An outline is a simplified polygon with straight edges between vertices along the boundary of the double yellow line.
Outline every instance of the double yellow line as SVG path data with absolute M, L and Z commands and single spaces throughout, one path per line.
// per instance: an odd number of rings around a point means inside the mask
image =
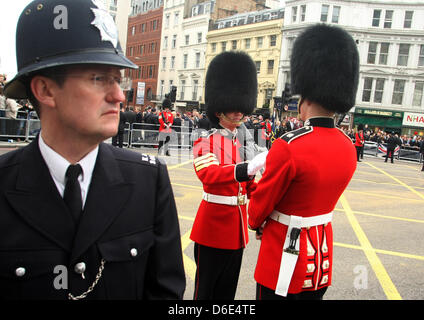
M 340 201 L 343 207 L 347 217 L 360 243 L 360 246 L 364 252 L 384 291 L 384 292 L 389 300 L 401 300 L 402 298 L 387 272 L 384 266 L 381 262 L 376 253 L 376 250 L 372 246 L 365 233 L 361 227 L 344 195 L 341 195 Z M 418 196 L 422 199 L 424 199 L 424 195 L 414 189 L 388 173 L 368 162 L 364 162 L 364 163 L 392 179 Z

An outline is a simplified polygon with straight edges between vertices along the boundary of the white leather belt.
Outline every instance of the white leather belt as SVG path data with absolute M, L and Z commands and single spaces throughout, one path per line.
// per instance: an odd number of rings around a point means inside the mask
M 283 248 L 283 251 L 280 264 L 280 268 L 275 293 L 282 296 L 287 296 L 288 289 L 292 278 L 299 254 L 300 234 L 300 229 L 321 225 L 328 223 L 332 220 L 333 212 L 321 215 L 310 217 L 303 217 L 291 215 L 286 215 L 275 210 L 271 213 L 270 218 L 280 223 L 288 226 L 286 237 Z M 292 230 L 295 236 L 297 230 L 292 229 L 298 229 L 299 231 L 295 240 L 291 239 Z
M 224 196 L 211 194 L 204 192 L 203 193 L 203 200 L 213 203 L 222 204 L 233 206 L 244 205 L 247 203 L 247 195 L 231 196 Z

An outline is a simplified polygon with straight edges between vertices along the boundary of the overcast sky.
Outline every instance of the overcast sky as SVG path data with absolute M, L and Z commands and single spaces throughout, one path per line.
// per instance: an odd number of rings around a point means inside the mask
M 9 81 L 16 73 L 16 69 L 15 40 L 17 20 L 18 20 L 20 14 L 23 10 L 32 0 L 1 0 L 0 5 L 1 6 L 0 13 L 0 37 L 1 41 L 0 48 L 0 73 L 6 73 Z
M 17 72 L 15 48 L 15 40 L 17 20 L 18 20 L 20 14 L 23 10 L 32 0 L 0 0 L 0 40 L 1 38 L 0 47 L 0 74 L 6 73 L 8 80 L 11 80 Z M 284 1 L 280 0 L 280 2 L 284 3 Z

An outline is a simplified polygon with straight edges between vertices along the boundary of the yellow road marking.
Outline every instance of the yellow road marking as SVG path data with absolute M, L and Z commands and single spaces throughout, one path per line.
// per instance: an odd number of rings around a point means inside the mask
M 187 275 L 194 281 L 195 277 L 196 270 L 196 266 L 195 262 L 184 253 L 184 251 L 191 243 L 192 242 L 190 238 L 191 229 L 189 229 L 181 238 L 181 242 L 183 254 L 183 258 L 184 268 Z
M 199 186 L 190 185 L 177 183 L 172 183 L 173 187 L 175 184 L 175 186 L 179 186 L 188 188 L 192 188 L 196 189 L 203 190 L 203 188 Z
M 168 170 L 171 170 L 181 167 L 190 163 L 192 163 L 192 160 L 187 160 L 189 161 L 185 161 L 176 165 L 170 166 L 168 166 Z
M 361 227 L 359 223 L 354 215 L 352 210 L 344 195 L 343 194 L 340 198 L 341 203 L 346 212 L 347 217 L 363 249 L 365 254 L 381 285 L 386 295 L 389 300 L 400 300 L 402 299 L 396 288 L 383 265 L 378 257 L 376 253 Z
M 415 194 L 424 200 L 424 194 L 420 193 L 413 188 L 406 184 L 401 181 L 395 177 L 391 175 L 383 170 L 377 167 L 370 163 L 366 162 L 364 163 L 368 165 L 371 167 L 387 176 L 403 186 L 408 189 Z
M 397 220 L 409 222 L 420 223 L 424 223 L 424 220 L 422 220 L 407 218 L 391 216 L 382 215 L 380 214 L 376 214 L 358 211 L 351 211 L 355 214 L 357 214 L 371 216 L 387 219 Z M 342 209 L 335 208 L 334 211 L 338 211 L 345 212 L 345 211 L 346 210 Z
M 394 256 L 419 260 L 423 260 L 424 262 L 424 256 L 415 255 L 411 254 L 404 253 L 392 251 L 379 249 L 372 249 L 377 253 L 379 253 Z M 333 242 L 334 246 L 337 246 L 345 248 L 360 250 L 364 250 L 364 248 L 362 247 L 357 245 L 347 244 L 337 242 Z
M 376 197 L 386 198 L 394 200 L 395 199 L 407 201 L 416 201 L 420 202 L 424 201 L 420 199 L 407 198 L 391 195 L 387 195 L 376 193 L 366 192 L 351 190 L 346 189 L 345 192 L 352 193 L 360 194 L 369 196 Z
M 397 183 L 381 182 L 379 182 L 370 180 L 355 178 L 350 179 L 353 181 L 358 181 L 362 182 L 375 184 L 382 185 L 387 185 L 400 187 L 401 186 Z M 414 186 L 415 189 L 423 189 L 424 191 L 424 187 L 422 187 Z M 380 176 L 380 174 L 376 174 L 379 176 Z

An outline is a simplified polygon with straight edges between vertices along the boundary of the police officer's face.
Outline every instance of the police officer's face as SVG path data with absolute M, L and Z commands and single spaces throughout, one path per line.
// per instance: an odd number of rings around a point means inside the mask
M 90 66 L 84 68 L 80 67 L 72 68 L 67 73 L 63 86 L 56 91 L 56 95 L 57 115 L 58 119 L 68 130 L 76 132 L 81 136 L 102 140 L 114 136 L 117 132 L 119 117 L 120 103 L 124 101 L 125 97 L 119 85 L 116 81 L 121 78 L 120 70 L 116 67 L 100 66 Z

